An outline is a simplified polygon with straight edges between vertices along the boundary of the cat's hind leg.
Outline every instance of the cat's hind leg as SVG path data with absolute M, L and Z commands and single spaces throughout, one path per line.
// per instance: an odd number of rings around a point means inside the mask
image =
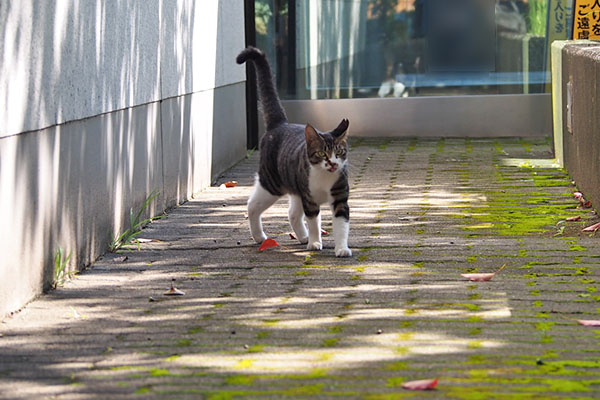
M 257 243 L 261 243 L 268 238 L 264 233 L 261 218 L 262 213 L 277 201 L 279 197 L 271 194 L 263 187 L 257 179 L 252 193 L 248 201 L 248 218 L 252 236 Z
M 304 244 L 308 243 L 308 233 L 305 225 L 304 218 L 304 212 L 302 204 L 302 200 L 299 196 L 295 195 L 289 195 L 289 208 L 288 212 L 289 220 L 291 226 L 296 236 L 300 243 Z

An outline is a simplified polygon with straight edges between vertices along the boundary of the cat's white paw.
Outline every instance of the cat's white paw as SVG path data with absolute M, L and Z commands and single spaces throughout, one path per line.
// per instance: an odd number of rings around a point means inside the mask
M 313 242 L 308 244 L 307 247 L 308 250 L 316 250 L 318 251 L 322 250 L 322 243 L 318 241 L 317 242 Z
M 351 257 L 352 255 L 352 251 L 347 247 L 343 248 L 337 248 L 335 249 L 335 253 L 336 257 Z
M 258 244 L 262 244 L 267 238 L 267 237 L 263 232 L 262 236 L 257 235 L 253 237 L 256 243 Z
M 298 241 L 302 244 L 307 244 L 308 242 L 308 236 L 302 238 L 298 238 Z

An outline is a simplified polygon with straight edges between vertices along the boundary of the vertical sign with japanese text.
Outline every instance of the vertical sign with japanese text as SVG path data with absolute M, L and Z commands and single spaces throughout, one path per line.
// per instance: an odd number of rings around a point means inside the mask
M 551 43 L 556 40 L 568 40 L 571 29 L 571 6 L 573 2 L 572 0 L 550 0 L 548 8 L 548 28 L 547 35 L 549 43 Z
M 575 0 L 575 3 L 573 15 L 573 32 L 572 39 L 576 40 L 579 39 L 583 39 L 600 40 L 600 0 Z

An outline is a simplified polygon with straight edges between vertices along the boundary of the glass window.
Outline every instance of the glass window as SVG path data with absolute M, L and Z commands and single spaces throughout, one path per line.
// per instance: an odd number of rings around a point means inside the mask
M 285 99 L 300 99 L 434 96 L 496 94 L 540 93 L 549 91 L 549 42 L 568 38 L 570 17 L 569 0 L 255 0 L 257 45 L 266 51 L 275 73 L 281 97 Z

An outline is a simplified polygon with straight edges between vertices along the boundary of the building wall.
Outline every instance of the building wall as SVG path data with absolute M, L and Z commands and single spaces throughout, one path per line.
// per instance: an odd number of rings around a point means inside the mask
M 110 236 L 126 229 L 130 209 L 138 209 L 152 191 L 158 189 L 161 193 L 150 209 L 152 216 L 191 197 L 193 193 L 209 185 L 216 176 L 244 156 L 246 149 L 245 103 L 245 69 L 235 64 L 235 56 L 244 46 L 243 0 L 145 0 L 51 1 L 21 0 L 17 2 L 0 2 L 0 207 L 4 214 L 0 235 L 0 317 L 19 308 L 52 284 L 55 253 L 59 247 L 72 254 L 70 269 L 81 269 L 106 251 Z

